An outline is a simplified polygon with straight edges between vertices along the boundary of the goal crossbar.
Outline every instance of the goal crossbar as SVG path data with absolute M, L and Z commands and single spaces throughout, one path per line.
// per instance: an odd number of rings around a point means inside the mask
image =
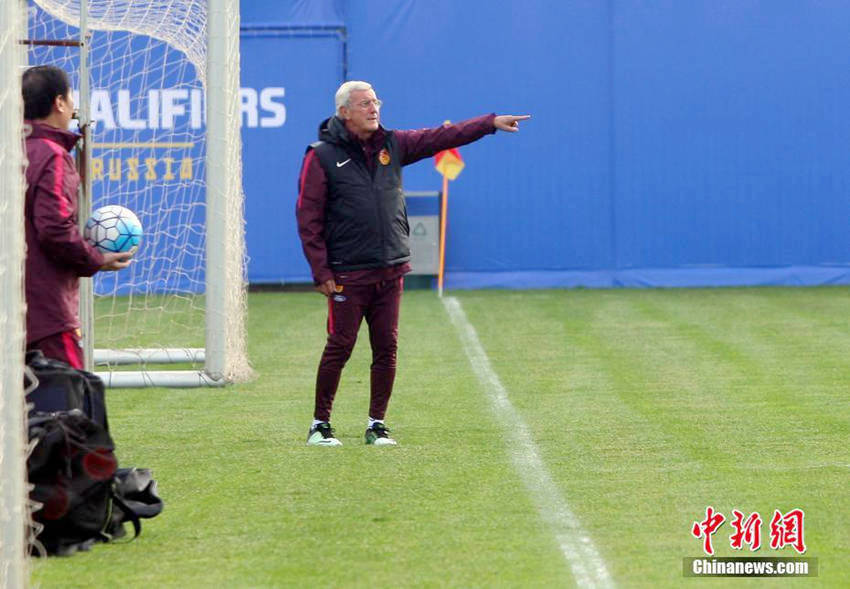
M 202 370 L 183 371 L 179 370 L 169 370 L 167 371 L 124 371 L 94 372 L 103 380 L 106 387 L 111 388 L 131 388 L 168 387 L 183 388 L 218 387 L 224 386 L 229 383 L 224 379 L 214 379 Z
M 140 349 L 94 349 L 93 361 L 95 366 L 131 365 L 136 364 L 182 364 L 186 363 L 201 364 L 205 363 L 205 349 L 201 348 L 144 348 Z

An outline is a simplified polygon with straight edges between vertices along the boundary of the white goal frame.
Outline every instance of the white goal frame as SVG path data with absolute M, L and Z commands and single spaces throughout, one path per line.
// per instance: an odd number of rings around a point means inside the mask
M 0 214 L 5 221 L 0 236 L 0 319 L 3 335 L 0 345 L 0 492 L 0 587 L 17 589 L 28 585 L 27 549 L 28 499 L 26 468 L 25 399 L 23 387 L 25 338 L 23 269 L 24 265 L 24 156 L 22 128 L 23 112 L 20 77 L 25 54 L 21 40 L 25 38 L 26 4 L 20 0 L 0 2 L 0 19 L 4 30 L 0 31 L 0 138 L 3 144 L 0 150 Z

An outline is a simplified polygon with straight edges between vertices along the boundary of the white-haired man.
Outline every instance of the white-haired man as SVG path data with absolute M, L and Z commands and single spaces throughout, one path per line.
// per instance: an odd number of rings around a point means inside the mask
M 335 115 L 319 124 L 319 141 L 308 146 L 300 172 L 296 210 L 300 238 L 317 290 L 328 298 L 327 340 L 318 369 L 315 393 L 314 420 L 307 437 L 307 445 L 341 445 L 330 425 L 330 414 L 342 371 L 354 347 L 361 322 L 365 318 L 369 327 L 372 355 L 369 416 L 365 436 L 366 444 L 395 445 L 383 421 L 395 379 L 399 312 L 404 274 L 410 271 L 409 229 L 402 187 L 402 167 L 451 148 L 470 143 L 496 131 L 518 132 L 518 123 L 530 116 L 486 115 L 455 124 L 420 130 L 386 130 L 380 123 L 381 102 L 370 84 L 358 80 L 343 83 L 335 94 Z

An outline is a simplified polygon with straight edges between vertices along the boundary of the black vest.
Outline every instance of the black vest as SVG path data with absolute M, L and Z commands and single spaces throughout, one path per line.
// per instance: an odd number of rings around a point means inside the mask
M 327 180 L 327 199 L 324 235 L 330 268 L 335 272 L 386 267 L 410 261 L 410 253 L 408 241 L 409 231 L 406 207 L 402 186 L 402 168 L 396 142 L 391 131 L 387 131 L 385 144 L 376 157 L 374 174 L 370 173 L 365 161 L 365 155 L 359 144 L 349 141 L 320 141 L 311 145 L 325 173 Z

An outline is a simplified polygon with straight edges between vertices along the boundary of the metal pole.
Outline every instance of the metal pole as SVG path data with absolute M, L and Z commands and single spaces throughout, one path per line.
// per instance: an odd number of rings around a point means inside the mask
M 4 334 L 0 343 L 0 491 L 0 587 L 18 589 L 27 586 L 26 531 L 27 522 L 25 450 L 26 446 L 24 397 L 22 393 L 25 338 L 24 297 L 24 184 L 23 173 L 24 155 L 22 133 L 23 114 L 20 77 L 22 64 L 26 63 L 25 51 L 18 42 L 26 33 L 24 2 L 0 2 L 0 22 L 4 23 L 0 36 L 0 103 L 0 131 L 4 144 L 0 150 L 0 217 L 5 221 L 0 236 L 0 330 Z
M 440 222 L 439 245 L 438 274 L 438 296 L 442 298 L 444 283 L 445 257 L 446 227 L 447 223 L 448 180 L 448 176 L 443 173 L 443 178 L 442 191 L 440 195 Z
M 79 201 L 79 222 L 81 231 L 92 212 L 92 180 L 91 176 L 92 136 L 89 60 L 90 51 L 88 29 L 88 0 L 80 0 L 80 56 L 79 103 L 78 107 L 79 119 L 83 136 L 82 145 L 78 155 L 78 163 L 82 179 Z M 79 294 L 80 298 L 80 317 L 84 357 L 84 366 L 87 371 L 93 371 L 94 329 L 93 278 L 81 278 Z
M 214 381 L 227 377 L 227 272 L 228 224 L 227 220 L 228 176 L 231 172 L 226 164 L 230 138 L 239 138 L 238 99 L 238 77 L 227 65 L 230 58 L 229 52 L 235 50 L 229 45 L 236 43 L 235 51 L 238 51 L 239 27 L 239 0 L 208 0 L 207 29 L 207 70 L 206 74 L 207 118 L 206 172 L 206 304 L 205 371 Z

